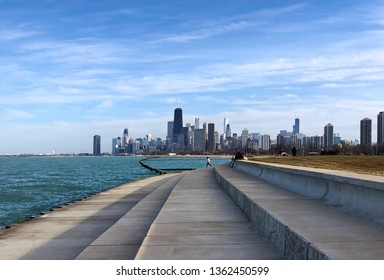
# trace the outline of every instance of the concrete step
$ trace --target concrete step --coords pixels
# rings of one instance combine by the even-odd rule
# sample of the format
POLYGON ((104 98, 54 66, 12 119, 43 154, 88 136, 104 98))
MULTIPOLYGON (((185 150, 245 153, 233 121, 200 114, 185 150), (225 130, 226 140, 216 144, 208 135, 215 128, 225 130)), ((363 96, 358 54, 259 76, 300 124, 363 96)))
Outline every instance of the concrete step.
POLYGON ((136 204, 132 209, 123 216, 114 224, 83 251, 76 259, 97 260, 131 260, 135 258, 136 254, 142 243, 151 225, 173 189, 185 174, 179 174, 162 181, 161 185, 136 204))
POLYGON ((15 225, 8 229, 0 230, 0 259, 7 260, 21 259, 36 260, 69 260, 74 259, 86 248, 99 237, 129 211, 139 202, 160 186, 167 180, 174 175, 163 175, 142 180, 123 185, 98 194, 78 202, 64 206, 35 219, 24 223, 15 225))
POLYGON ((220 186, 215 180, 212 167, 187 172, 173 190, 157 217, 151 226, 145 239, 137 254, 136 259, 146 260, 209 259, 282 259, 281 255, 271 248, 258 230, 220 186))
POLYGON ((216 179, 248 217, 253 221, 256 227, 260 229, 271 244, 288 259, 333 259, 350 260, 354 259, 363 260, 384 259, 384 227, 382 226, 340 211, 336 208, 326 205, 315 199, 308 198, 264 181, 256 177, 225 165, 215 166, 216 179))

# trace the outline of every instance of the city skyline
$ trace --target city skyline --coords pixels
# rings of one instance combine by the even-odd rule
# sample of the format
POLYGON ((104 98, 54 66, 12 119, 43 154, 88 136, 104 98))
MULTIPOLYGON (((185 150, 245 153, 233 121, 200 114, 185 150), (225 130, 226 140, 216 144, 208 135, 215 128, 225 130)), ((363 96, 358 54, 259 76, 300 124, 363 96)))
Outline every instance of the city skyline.
MULTIPOLYGON (((281 129, 276 137, 264 133, 259 131, 250 131, 245 127, 241 132, 241 134, 235 131, 232 135, 230 123, 226 115, 224 118, 222 126, 224 130, 222 133, 214 128, 221 126, 211 122, 204 122, 200 129, 200 118, 196 117, 194 124, 187 121, 183 124, 183 117, 182 108, 179 107, 174 109, 174 120, 168 121, 166 135, 165 139, 148 134, 144 137, 136 138, 128 137, 128 129, 124 128, 123 137, 119 136, 112 139, 112 155, 145 154, 163 154, 168 152, 193 153, 230 153, 236 150, 240 150, 256 154, 275 154, 286 150, 290 150, 294 147, 301 150, 301 155, 308 153, 310 154, 333 151, 332 152, 348 154, 358 153, 365 154, 383 154, 383 140, 378 136, 376 141, 372 141, 372 119, 366 118, 360 120, 360 139, 348 139, 344 138, 336 131, 331 123, 325 124, 323 134, 309 135, 300 131, 300 118, 295 118, 292 126, 292 130, 281 129), (175 127, 174 123, 179 123, 175 127)), ((378 134, 383 133, 383 127, 382 120, 384 112, 377 113, 377 124, 378 134)), ((100 151, 95 153, 95 139, 94 141, 93 155, 100 155, 100 151)), ((107 150, 103 154, 110 154, 107 150)), ((94 139, 99 136, 95 134, 94 139)))
MULTIPOLYGON (((342 138, 352 140, 360 138, 360 121, 365 118, 372 119, 372 143, 377 141, 377 114, 384 110, 384 96, 382 92, 384 80, 384 45, 383 26, 384 3, 377 1, 274 1, 265 2, 248 0, 234 1, 125 1, 45 1, 20 3, 11 1, 0 1, 0 71, 2 78, 0 85, 0 154, 27 153, 73 153, 92 152, 92 137, 99 134, 102 139, 113 139, 122 128, 128 128, 134 139, 148 134, 165 139, 167 135, 167 122, 173 119, 174 108, 183 107, 183 121, 193 123, 197 116, 203 122, 216 124, 216 130, 224 132, 223 118, 228 118, 232 131, 240 134, 243 129, 270 135, 274 139, 281 129, 291 130, 294 118, 300 118, 300 131, 308 135, 322 135, 325 124, 331 123, 342 138)), ((101 140, 101 151, 110 151, 110 141, 101 140)))

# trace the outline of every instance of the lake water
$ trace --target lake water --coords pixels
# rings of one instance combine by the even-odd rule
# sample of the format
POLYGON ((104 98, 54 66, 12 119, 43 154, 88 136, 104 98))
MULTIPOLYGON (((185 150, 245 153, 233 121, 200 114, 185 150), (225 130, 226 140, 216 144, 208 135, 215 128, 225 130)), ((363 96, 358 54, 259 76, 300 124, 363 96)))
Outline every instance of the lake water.
MULTIPOLYGON (((132 181, 158 175, 156 173, 142 167, 139 162, 142 157, 14 157, 0 157, 0 228, 16 223, 21 220, 25 220, 34 215, 38 215, 42 212, 46 212, 53 208, 64 204, 132 181)), ((158 169, 165 168, 198 168, 205 167, 205 158, 159 158, 146 160, 146 164, 158 169)), ((228 159, 218 159, 212 158, 212 165, 228 162, 228 159)))

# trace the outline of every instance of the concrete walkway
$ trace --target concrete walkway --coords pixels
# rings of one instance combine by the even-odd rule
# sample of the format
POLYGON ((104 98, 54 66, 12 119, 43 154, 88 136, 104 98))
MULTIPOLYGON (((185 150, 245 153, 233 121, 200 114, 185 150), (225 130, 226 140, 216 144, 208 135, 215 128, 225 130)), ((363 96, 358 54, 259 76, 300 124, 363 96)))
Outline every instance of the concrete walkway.
POLYGON ((152 225, 135 259, 267 259, 281 259, 282 257, 268 245, 262 235, 221 187, 215 179, 212 167, 188 172, 176 186, 152 225))
POLYGON ((0 231, 0 259, 55 260, 71 260, 76 259, 99 260, 135 259, 282 259, 281 255, 269 246, 254 224, 249 220, 215 180, 212 167, 179 174, 171 174, 154 177, 124 185, 99 194, 79 202, 65 206, 33 220, 0 231))
POLYGON ((298 194, 226 165, 220 165, 213 168, 205 168, 181 173, 158 176, 123 185, 78 202, 64 206, 35 219, 0 231, 0 259, 7 260, 18 259, 39 260, 71 260, 75 259, 98 260, 142 260, 235 259, 318 259, 365 260, 384 259, 384 226, 359 218, 313 199, 298 194))
POLYGON ((101 193, 84 200, 59 208, 42 216, 21 224, 14 225, 9 229, 0 230, 0 259, 7 260, 18 259, 69 260, 74 259, 93 242, 143 199, 175 175, 172 174, 154 177, 138 181, 115 188, 101 193))

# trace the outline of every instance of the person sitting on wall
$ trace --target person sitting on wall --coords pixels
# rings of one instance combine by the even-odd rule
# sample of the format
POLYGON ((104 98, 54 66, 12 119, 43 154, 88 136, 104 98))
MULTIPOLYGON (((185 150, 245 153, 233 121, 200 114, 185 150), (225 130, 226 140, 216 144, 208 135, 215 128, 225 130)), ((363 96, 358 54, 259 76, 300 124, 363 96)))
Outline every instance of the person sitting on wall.
POLYGON ((245 158, 244 157, 240 151, 239 149, 232 158, 231 167, 235 167, 236 165, 236 160, 240 160, 245 158))

